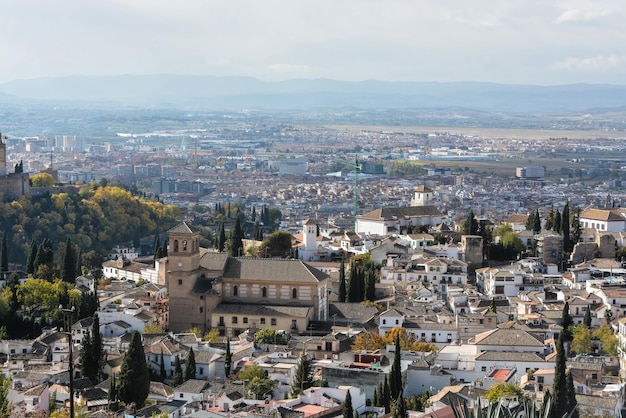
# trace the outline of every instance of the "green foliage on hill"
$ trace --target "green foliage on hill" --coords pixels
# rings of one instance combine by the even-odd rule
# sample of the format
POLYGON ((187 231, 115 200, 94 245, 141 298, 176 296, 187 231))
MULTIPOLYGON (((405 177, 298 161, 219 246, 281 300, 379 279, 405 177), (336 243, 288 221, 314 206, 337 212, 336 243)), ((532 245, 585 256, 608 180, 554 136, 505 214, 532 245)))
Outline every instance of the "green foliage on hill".
POLYGON ((24 264, 29 253, 32 239, 41 242, 45 237, 57 245, 70 238, 84 254, 92 250, 101 251, 107 250, 116 244, 131 241, 137 246, 141 237, 166 230, 179 219, 179 211, 175 207, 135 196, 121 186, 104 186, 95 183, 73 194, 68 193, 48 194, 36 196, 23 196, 16 200, 0 204, 0 230, 7 231, 10 262, 24 264))

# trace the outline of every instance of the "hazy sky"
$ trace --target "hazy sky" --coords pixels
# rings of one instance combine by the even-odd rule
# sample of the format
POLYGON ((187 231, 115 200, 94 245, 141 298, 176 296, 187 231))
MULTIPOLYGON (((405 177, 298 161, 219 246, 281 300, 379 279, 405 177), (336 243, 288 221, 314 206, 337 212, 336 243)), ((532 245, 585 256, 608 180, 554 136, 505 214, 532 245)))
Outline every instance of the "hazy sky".
POLYGON ((626 84, 626 0, 493 0, 489 1, 467 0, 180 0, 0 0, 2 12, 0 50, 0 83, 16 79, 66 75, 175 74, 251 76, 266 80, 282 80, 294 78, 330 78, 343 80, 470 81, 551 85, 580 82, 626 84))

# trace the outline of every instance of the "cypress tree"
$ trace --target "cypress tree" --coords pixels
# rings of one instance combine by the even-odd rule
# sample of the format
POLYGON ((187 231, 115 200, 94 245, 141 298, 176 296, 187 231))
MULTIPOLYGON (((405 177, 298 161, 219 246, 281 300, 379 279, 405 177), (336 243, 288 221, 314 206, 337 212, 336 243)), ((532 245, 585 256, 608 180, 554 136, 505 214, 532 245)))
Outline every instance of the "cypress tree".
POLYGON ((396 333, 395 340, 395 348, 394 357, 390 374, 390 399, 397 399, 399 395, 403 394, 402 380, 401 367, 401 351, 400 338, 399 333, 396 333))
POLYGON ((165 366, 163 351, 161 349, 160 361, 160 365, 159 376, 162 383, 165 380, 167 376, 165 366))
POLYGON ((36 240, 33 239, 31 242, 30 249, 29 253, 27 258, 26 271, 28 274, 33 275, 35 272, 35 261, 37 254, 37 248, 38 248, 36 240))
POLYGON ((243 254, 243 241, 244 235, 239 215, 237 217, 233 229, 231 230, 229 246, 229 253, 231 257, 235 257, 239 256, 243 254))
POLYGON ((562 224, 561 226, 562 218, 560 211, 557 209, 555 214, 554 223, 554 231, 557 233, 561 233, 562 229, 562 224))
POLYGON ((310 387, 312 382, 311 375, 310 362, 303 350, 297 366, 293 384, 292 386, 294 395, 300 394, 304 390, 310 387))
POLYGON ((552 205, 549 210, 546 218, 545 229, 548 230, 552 230, 554 226, 555 218, 555 213, 554 206, 552 205))
POLYGON ((230 376, 232 364, 232 354, 230 348, 230 341, 227 337, 227 342, 226 349, 224 366, 225 370, 225 377, 227 380, 230 376))
POLYGON ((395 403, 393 418, 406 418, 407 414, 407 410, 405 400, 403 394, 401 393, 398 397, 395 403))
POLYGON ((346 291, 345 268, 345 259, 346 258, 342 257, 340 266, 339 277, 338 302, 346 302, 346 291))
POLYGON ((221 223, 220 228, 219 234, 217 240, 217 248, 219 252, 223 252, 225 247, 226 241, 226 236, 224 223, 221 223))
POLYGON ((352 303, 357 302, 358 286, 357 282, 358 280, 356 269, 356 263, 352 261, 351 265, 350 272, 347 285, 347 297, 346 301, 352 303))
POLYGON ((567 372, 566 379, 566 391, 567 407, 566 411, 569 412, 575 410, 577 407, 576 393, 573 381, 571 370, 567 372))
POLYGON ((591 327, 592 320, 590 312, 590 307, 589 304, 585 312, 585 314, 583 319, 583 323, 586 327, 590 329, 591 327))
POLYGON ((81 375, 90 379, 92 384, 96 384, 96 373, 97 375, 96 367, 93 361, 93 345, 90 331, 87 331, 83 337, 81 342, 81 346, 79 354, 80 365, 80 369, 81 375))
POLYGON ((567 410, 567 406, 566 367, 566 362, 564 346, 564 331, 559 336, 557 340, 555 370, 553 389, 554 393, 554 401, 553 408, 554 414, 551 416, 558 417, 562 417, 567 410))
POLYGON ((478 223, 475 217, 473 210, 470 210, 468 217, 464 222, 462 230, 464 235, 476 235, 478 231, 478 223))
POLYGON ((570 220, 569 205, 568 201, 563 209, 561 223, 563 238, 563 248, 565 252, 569 252, 571 250, 570 235, 570 220))
POLYGON ((175 366, 174 373, 172 379, 170 383, 172 387, 176 387, 180 385, 184 382, 184 380, 182 368, 179 356, 177 355, 175 358, 175 366))
POLYGON ((186 366, 184 373, 184 381, 197 378, 196 377, 197 370, 196 368, 195 355, 193 349, 194 348, 190 348, 190 351, 188 355, 186 366))
POLYGON ((161 244, 159 235, 155 235, 155 239, 153 248, 154 260, 155 262, 158 257, 160 253, 161 244))
POLYGON ((114 404, 116 403, 118 398, 117 395, 116 379, 115 375, 113 375, 110 380, 110 384, 109 388, 108 399, 110 402, 110 404, 114 404))
POLYGON ((541 231, 541 220, 539 212, 537 207, 534 217, 533 221, 532 230, 533 230, 535 234, 539 234, 541 231))
POLYGON ((342 417, 345 418, 353 418, 353 409, 351 396, 350 391, 348 389, 345 398, 342 413, 343 411, 342 417))
POLYGON ((379 398, 378 391, 380 387, 380 383, 374 390, 372 401, 372 406, 376 406, 375 407, 379 406, 379 398))
POLYGON ((76 265, 75 263, 74 273, 77 277, 78 276, 82 275, 82 270, 83 266, 82 261, 82 251, 81 249, 77 247, 74 256, 76 265))
POLYGON ((76 277, 74 269, 76 265, 73 252, 73 246, 69 237, 68 237, 66 242, 63 260, 61 275, 63 281, 70 283, 74 282, 76 277))
POLYGON ((5 272, 9 271, 8 264, 8 253, 7 238, 7 234, 5 233, 3 234, 2 243, 2 247, 0 251, 0 271, 5 272))
POLYGON ((99 328, 99 318, 97 314, 93 314, 92 334, 92 338, 93 362, 96 370, 95 379, 94 383, 99 383, 102 378, 103 369, 106 361, 106 354, 104 350, 103 340, 99 328))
POLYGON ((364 300, 371 301, 375 301, 375 278, 374 273, 371 269, 367 269, 365 273, 365 289, 364 300))
POLYGON ((127 404, 134 403, 137 408, 142 408, 149 392, 149 373, 141 338, 141 334, 137 331, 133 331, 131 338, 131 342, 123 360, 119 377, 119 399, 127 404))
POLYGON ((571 341, 572 337, 571 333, 570 328, 573 324, 573 319, 569 312, 569 303, 565 301, 564 307, 562 313, 562 318, 561 318, 563 330, 564 339, 567 341, 571 341))
POLYGON ((385 412, 388 413, 391 411, 391 392, 389 382, 389 380, 387 376, 385 376, 383 387, 383 390, 382 405, 380 405, 385 407, 385 412))

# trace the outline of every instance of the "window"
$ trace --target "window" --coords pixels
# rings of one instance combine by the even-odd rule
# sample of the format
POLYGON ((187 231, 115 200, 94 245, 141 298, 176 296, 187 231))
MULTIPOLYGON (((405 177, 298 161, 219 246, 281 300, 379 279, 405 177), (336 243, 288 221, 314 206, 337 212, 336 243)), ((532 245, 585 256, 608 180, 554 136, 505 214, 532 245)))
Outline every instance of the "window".
POLYGON ((264 287, 262 289, 262 297, 265 298, 267 297, 267 289, 268 288, 264 287))
POLYGON ((187 241, 185 240, 182 241, 183 251, 186 251, 187 249, 187 241))
POLYGON ((482 372, 486 372, 487 368, 486 366, 482 366, 481 369, 482 372))
POLYGON ((204 313, 204 307, 199 307, 199 313, 202 313, 200 314, 204 313))
POLYGON ((174 243, 174 252, 178 252, 178 240, 175 240, 174 243))
POLYGON ((204 374, 204 371, 202 367, 200 367, 199 370, 199 374, 202 375, 204 374))
POLYGON ((399 320, 397 318, 395 321, 396 326, 397 325, 399 324, 399 320))
POLYGON ((292 299, 297 299, 297 290, 298 289, 294 288, 292 290, 292 299))
POLYGON ((238 286, 235 285, 233 288, 233 296, 238 296, 238 286))
POLYGON ((261 325, 265 325, 266 321, 266 319, 264 318, 260 318, 260 323, 261 325))
POLYGON ((543 384, 544 382, 544 376, 538 376, 537 379, 538 383, 543 384))
POLYGON ((383 319, 382 322, 384 326, 386 323, 386 319, 383 319))
POLYGON ((297 320, 292 320, 291 328, 293 329, 297 329, 297 320))
POLYGON ((224 326, 224 318, 225 317, 221 316, 220 315, 219 320, 218 326, 224 326))
POLYGON ((237 316, 233 316, 231 319, 231 323, 233 324, 237 324, 238 322, 238 318, 237 316))
POLYGON ((248 323, 248 317, 244 317, 243 319, 243 323, 246 324, 248 323))
POLYGON ((271 318, 271 324, 272 326, 276 326, 277 325, 277 321, 276 318, 271 318))
POLYGON ((183 398, 183 394, 181 391, 180 396, 181 400, 183 398))

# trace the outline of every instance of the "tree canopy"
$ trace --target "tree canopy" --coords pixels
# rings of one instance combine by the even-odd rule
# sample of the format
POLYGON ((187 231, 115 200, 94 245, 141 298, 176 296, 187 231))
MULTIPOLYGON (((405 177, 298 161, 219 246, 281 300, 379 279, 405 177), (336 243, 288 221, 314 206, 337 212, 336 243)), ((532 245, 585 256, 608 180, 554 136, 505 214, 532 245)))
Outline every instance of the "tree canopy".
POLYGON ((137 408, 141 408, 144 404, 149 392, 149 386, 150 384, 148 366, 146 360, 141 338, 141 334, 137 331, 133 331, 129 347, 124 356, 119 377, 119 399, 127 404, 134 403, 137 408))

